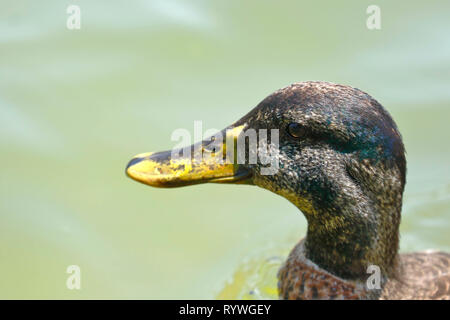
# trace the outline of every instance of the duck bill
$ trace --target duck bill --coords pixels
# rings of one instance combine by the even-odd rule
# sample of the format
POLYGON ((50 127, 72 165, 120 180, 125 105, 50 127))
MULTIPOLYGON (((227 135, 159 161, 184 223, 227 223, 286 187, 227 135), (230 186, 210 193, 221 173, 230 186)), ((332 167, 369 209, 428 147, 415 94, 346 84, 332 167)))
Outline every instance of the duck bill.
POLYGON ((136 155, 128 164, 126 168, 126 174, 131 178, 139 182, 155 187, 165 188, 186 186, 203 183, 228 183, 251 184, 251 174, 249 170, 242 165, 237 164, 236 157, 236 140, 243 130, 243 126, 241 126, 222 131, 208 139, 195 144, 188 147, 159 152, 152 152, 136 155))

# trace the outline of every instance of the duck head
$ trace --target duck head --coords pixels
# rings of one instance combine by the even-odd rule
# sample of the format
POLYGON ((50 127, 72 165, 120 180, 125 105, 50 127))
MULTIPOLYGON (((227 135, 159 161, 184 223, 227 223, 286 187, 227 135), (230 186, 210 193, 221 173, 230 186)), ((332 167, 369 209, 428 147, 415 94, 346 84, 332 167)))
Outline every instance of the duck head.
POLYGON ((286 198, 302 211, 308 222, 307 234, 304 244, 306 256, 322 268, 344 279, 367 278, 367 267, 373 264, 379 266, 384 279, 395 274, 399 239, 398 233, 406 169, 406 163, 402 139, 395 123, 385 109, 369 95, 357 89, 346 86, 323 82, 302 82, 280 89, 266 98, 244 117, 215 136, 184 149, 142 154, 132 158, 126 170, 128 176, 140 182, 157 187, 175 187, 207 182, 224 183, 251 184, 267 189, 286 198), (270 161, 262 161, 264 157, 257 156, 251 160, 257 151, 252 151, 251 144, 254 135, 269 156, 270 161), (245 161, 238 161, 239 152, 243 152, 245 161), (199 157, 204 151, 209 151, 208 157, 199 157), (244 148, 239 148, 239 141, 243 141, 244 148))

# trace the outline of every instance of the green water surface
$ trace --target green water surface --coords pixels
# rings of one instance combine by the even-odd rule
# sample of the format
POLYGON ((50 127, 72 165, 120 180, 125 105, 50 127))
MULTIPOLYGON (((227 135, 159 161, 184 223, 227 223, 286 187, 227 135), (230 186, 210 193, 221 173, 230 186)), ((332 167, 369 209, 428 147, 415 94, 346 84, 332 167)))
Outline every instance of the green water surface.
POLYGON ((0 1, 0 298, 194 298, 276 298, 276 269, 296 242, 305 234, 306 222, 302 214, 286 200, 256 186, 204 185, 168 190, 150 188, 125 178, 125 164, 137 153, 169 149, 176 143, 169 139, 174 129, 185 128, 193 133, 194 120, 202 120, 204 129, 221 129, 238 119, 274 90, 298 81, 323 80, 355 86, 371 94, 389 110, 402 132, 407 151, 408 171, 401 231, 401 250, 450 249, 450 25, 448 1, 214 1, 200 0, 118 1, 83 0, 47 1, 0 1), (381 7, 382 30, 367 30, 366 9, 370 3, 381 7), (66 29, 67 7, 76 3, 81 9, 81 30, 66 29), (81 269, 81 290, 68 290, 66 267, 77 264, 81 269))

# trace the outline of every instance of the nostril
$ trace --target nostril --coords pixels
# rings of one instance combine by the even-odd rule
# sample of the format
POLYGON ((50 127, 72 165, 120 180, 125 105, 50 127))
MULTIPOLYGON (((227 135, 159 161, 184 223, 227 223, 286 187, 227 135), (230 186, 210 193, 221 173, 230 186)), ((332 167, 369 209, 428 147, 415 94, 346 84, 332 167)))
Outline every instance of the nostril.
POLYGON ((126 168, 127 169, 136 164, 142 161, 143 159, 144 158, 139 158, 140 157, 136 158, 133 158, 128 164, 126 168))

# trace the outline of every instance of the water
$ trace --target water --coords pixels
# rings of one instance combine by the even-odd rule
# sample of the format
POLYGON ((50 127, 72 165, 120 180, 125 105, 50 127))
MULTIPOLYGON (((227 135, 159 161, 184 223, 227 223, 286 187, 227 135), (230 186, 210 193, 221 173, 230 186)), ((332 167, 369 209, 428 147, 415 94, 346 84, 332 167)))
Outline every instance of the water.
POLYGON ((203 185, 171 190, 158 190, 138 184, 124 177, 124 166, 133 154, 171 148, 170 135, 175 128, 193 129, 194 120, 202 120, 204 128, 223 128, 238 119, 274 90, 296 81, 323 80, 352 85, 370 93, 390 111, 402 132, 407 150, 408 172, 401 231, 401 251, 434 248, 450 251, 449 217, 450 205, 450 158, 448 121, 450 114, 450 23, 447 16, 450 4, 444 1, 428 2, 382 3, 382 30, 370 32, 365 26, 367 1, 301 3, 292 1, 272 2, 268 1, 212 3, 208 1, 94 1, 50 1, 42 2, 17 0, 0 2, 0 210, 0 298, 275 298, 276 270, 296 241, 305 235, 306 222, 300 212, 284 199, 259 188, 247 186, 203 185), (66 30, 66 9, 69 4, 79 4, 82 15, 81 31, 66 30), (66 267, 74 264, 81 266, 83 288, 71 291, 66 288, 66 267))

